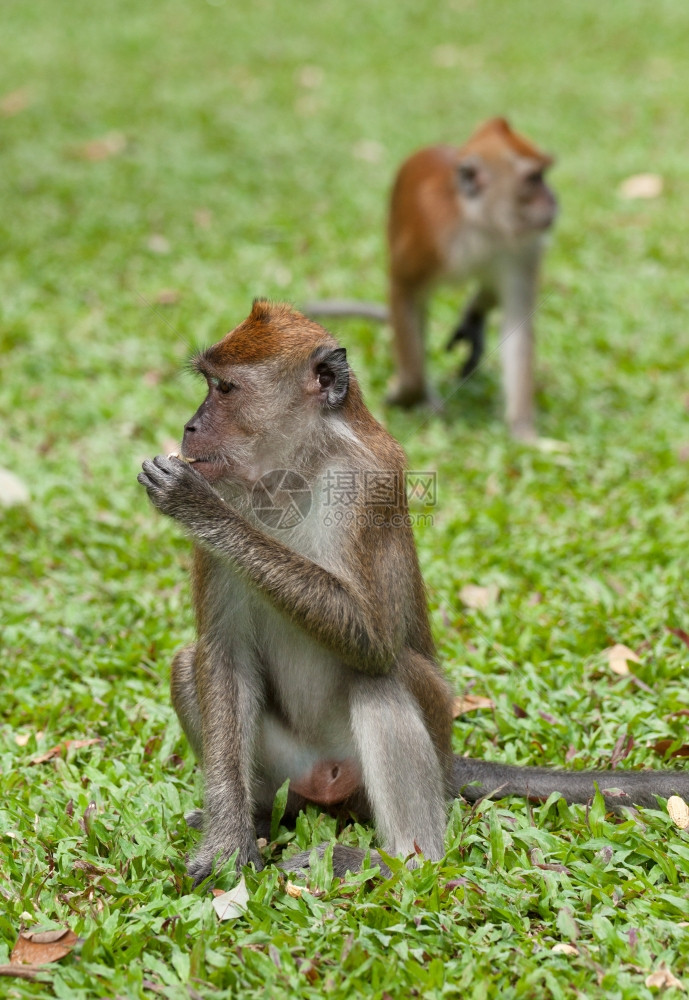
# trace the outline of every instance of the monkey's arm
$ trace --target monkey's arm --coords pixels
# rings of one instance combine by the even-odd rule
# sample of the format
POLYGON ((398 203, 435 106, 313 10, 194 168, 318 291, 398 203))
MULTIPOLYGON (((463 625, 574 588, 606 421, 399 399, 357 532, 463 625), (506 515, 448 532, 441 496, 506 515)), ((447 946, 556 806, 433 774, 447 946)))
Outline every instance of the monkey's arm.
MULTIPOLYGON (((179 459, 157 456, 154 460, 145 462, 137 480, 145 487, 150 499, 161 512, 178 520, 202 545, 232 561, 245 577, 283 613, 352 668, 372 675, 389 674, 401 649, 403 622, 394 613, 384 617, 383 604, 374 593, 359 589, 249 524, 242 516, 228 505, 201 475, 179 459)), ((392 609, 397 602, 387 602, 392 609)))

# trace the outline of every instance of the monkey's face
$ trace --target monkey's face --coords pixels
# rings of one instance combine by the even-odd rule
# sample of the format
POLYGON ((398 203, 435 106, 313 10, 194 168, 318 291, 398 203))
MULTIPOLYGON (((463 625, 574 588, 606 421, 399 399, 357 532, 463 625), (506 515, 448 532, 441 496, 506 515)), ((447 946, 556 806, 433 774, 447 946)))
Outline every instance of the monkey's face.
POLYGON ((198 354, 193 361, 193 369, 207 381, 207 395, 198 410, 185 426, 182 447, 182 455, 210 482, 251 485, 272 469, 297 467, 307 459, 309 452, 318 450, 320 432, 325 428, 331 412, 343 405, 349 389, 349 371, 344 348, 338 348, 326 332, 298 314, 264 304, 256 305, 249 319, 215 346, 198 354))
POLYGON ((548 157, 540 160, 524 160, 516 164, 516 185, 514 195, 515 228, 519 231, 546 230, 553 224, 557 213, 557 202, 554 194, 545 181, 545 174, 552 162, 548 157))
POLYGON ((545 180, 545 174, 553 161, 548 157, 522 157, 509 152, 500 157, 489 160, 477 155, 468 156, 459 164, 458 173, 459 185, 466 214, 475 226, 501 239, 519 240, 547 230, 554 222, 557 212, 557 200, 545 180))

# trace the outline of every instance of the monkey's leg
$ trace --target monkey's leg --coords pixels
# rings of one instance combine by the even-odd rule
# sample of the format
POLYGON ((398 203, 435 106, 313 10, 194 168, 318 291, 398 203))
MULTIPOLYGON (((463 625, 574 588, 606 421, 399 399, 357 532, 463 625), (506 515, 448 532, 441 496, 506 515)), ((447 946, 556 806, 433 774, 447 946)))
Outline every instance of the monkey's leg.
POLYGON ((510 267, 506 267, 501 279, 502 318, 500 346, 506 418, 511 435, 519 440, 530 441, 536 438, 534 423, 534 330, 533 323, 537 282, 537 261, 529 258, 523 266, 513 260, 510 267))
POLYGON ((444 834, 446 819, 442 772, 435 749, 415 701, 395 676, 380 678, 357 678, 350 695, 351 728, 361 765, 366 792, 372 808, 377 831, 387 853, 394 855, 409 855, 420 849, 426 858, 437 861, 444 853, 444 834))
MULTIPOLYGON (((201 719, 196 690, 195 665, 196 645, 192 644, 179 650, 173 658, 171 669, 171 700, 185 735, 198 761, 202 764, 201 719)), ((203 820, 202 810, 196 809, 185 815, 187 826, 202 830, 203 820)))
MULTIPOLYGON (((418 846, 426 858, 436 861, 443 856, 446 817, 443 776, 436 752, 414 699, 395 677, 356 679, 350 697, 351 727, 363 775, 366 797, 372 808, 377 832, 387 854, 413 856, 418 846)), ((333 873, 339 877, 361 869, 366 854, 364 850, 336 844, 333 849, 333 873)), ((287 871, 304 871, 308 869, 310 852, 303 852, 280 864, 287 871)), ((384 877, 391 873, 378 853, 370 851, 371 866, 379 865, 384 877)), ((318 851, 322 855, 326 845, 320 845, 318 851)))
POLYGON ((424 335, 426 316, 426 294, 419 289, 412 289, 407 285, 392 279, 390 287, 390 316, 393 328, 393 344, 396 361, 397 374, 392 388, 387 397, 387 403, 408 407, 427 402, 434 402, 427 383, 426 376, 424 335))
POLYGON ((470 300, 460 316, 459 324, 451 336, 445 349, 450 350, 461 341, 468 341, 470 348, 470 352, 461 370, 461 378, 467 378, 475 371, 479 364, 484 351, 485 343, 485 330, 489 313, 496 303, 495 294, 490 290, 482 287, 470 300))
POLYGON ((617 769, 613 771, 564 771, 553 768, 520 767, 454 756, 452 785, 454 793, 474 802, 484 796, 495 798, 517 796, 543 802, 552 792, 560 792, 567 801, 585 803, 593 797, 597 786, 604 796, 609 807, 614 808, 624 805, 635 805, 657 808, 657 796, 664 799, 674 794, 689 799, 689 771, 628 771, 617 769))
POLYGON ((195 664, 196 650, 196 644, 192 644, 179 650, 174 656, 171 667, 171 700, 183 730, 198 761, 202 763, 201 715, 196 690, 195 664))
POLYGON ((199 641, 196 648, 195 667, 202 736, 202 755, 205 783, 203 822, 203 838, 195 857, 188 863, 188 872, 196 885, 208 877, 215 867, 220 867, 236 850, 238 868, 252 861, 258 870, 262 864, 256 844, 251 786, 252 778, 251 768, 260 706, 260 695, 255 680, 257 671, 213 642, 205 646, 199 641))

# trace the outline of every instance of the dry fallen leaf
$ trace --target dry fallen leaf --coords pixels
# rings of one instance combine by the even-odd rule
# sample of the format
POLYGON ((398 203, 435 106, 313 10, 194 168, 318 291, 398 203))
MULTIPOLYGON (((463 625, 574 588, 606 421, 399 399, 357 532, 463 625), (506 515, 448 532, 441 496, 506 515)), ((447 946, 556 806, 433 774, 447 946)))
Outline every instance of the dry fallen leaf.
POLYGON ((69 953, 78 941, 77 935, 68 928, 60 928, 55 930, 43 931, 37 930, 21 932, 10 956, 10 965, 27 965, 36 966, 58 961, 69 953))
POLYGON ((242 876, 237 884, 233 889, 215 896, 213 900, 213 906, 220 921, 238 918, 245 912, 249 897, 248 891, 244 877, 242 876))
POLYGON ((25 504, 29 502, 30 496, 28 489, 21 479, 13 473, 8 470, 0 468, 0 507, 8 507, 25 504))
POLYGON ((154 233, 149 238, 147 242, 147 246, 150 251, 157 254, 164 255, 169 253, 171 248, 170 244, 167 238, 161 234, 154 233))
POLYGON ((15 742, 18 747, 22 747, 26 745, 31 737, 31 733, 16 733, 15 736, 15 742))
POLYGON ((161 305, 173 305, 179 302, 180 297, 180 293, 177 289, 171 288, 167 288, 159 291, 154 298, 154 303, 161 305))
POLYGON ((371 163, 377 163, 382 160, 385 150, 381 143, 376 140, 371 140, 363 139, 354 144, 352 148, 352 152, 355 157, 360 160, 371 163))
POLYGON ((665 962, 661 962, 657 969, 646 978, 645 984, 647 988, 657 987, 658 988, 676 988, 684 991, 684 984, 675 977, 667 966, 665 962))
POLYGON ((559 942, 552 947, 551 952, 558 954, 564 954, 570 956, 578 955, 579 953, 577 948, 570 944, 563 942, 559 942))
POLYGON ((458 696, 453 699, 453 718, 456 718, 471 711, 475 711, 481 709, 494 709, 496 704, 488 697, 468 694, 470 695, 458 696))
MULTIPOLYGON (((657 741, 651 746, 654 751, 662 756, 666 755, 672 745, 676 743, 676 739, 666 738, 657 741)), ((684 758, 689 757, 689 744, 683 744, 677 747, 669 754, 670 758, 684 758)))
POLYGON ((449 43, 436 46, 431 53, 432 62, 435 66, 448 69, 453 68, 460 64, 462 54, 460 49, 456 46, 449 43))
POLYGON ((0 114, 4 117, 12 117, 25 109, 31 102, 30 94, 27 88, 19 88, 3 96, 0 100, 0 114))
POLYGON ((679 828, 683 830, 689 828, 689 805, 679 796, 673 795, 667 799, 667 811, 674 824, 679 828))
POLYGON ((461 589, 458 595, 465 607, 475 610, 485 610, 497 601, 500 592, 498 586, 494 584, 486 586, 481 586, 470 584, 466 584, 461 589))
POLYGON ((211 227, 213 220, 213 215, 211 211, 202 207, 194 212, 194 224, 201 229, 208 229, 211 227))
POLYGON ((538 437, 535 442, 536 448, 545 454, 568 453, 573 449, 570 443, 557 439, 545 437, 538 437))
POLYGON ((285 885, 285 889, 286 893, 292 897, 297 899, 301 898, 304 888, 288 880, 285 885))
POLYGON ((619 195, 626 199, 650 199, 658 197, 662 193, 663 187, 663 179, 660 175, 651 173, 643 173, 628 177, 621 184, 618 190, 619 195))
POLYGON ((123 152, 127 145, 126 136, 122 132, 113 131, 100 138, 82 144, 74 148, 74 153, 77 158, 92 162, 98 162, 123 152))
POLYGON ((608 658, 609 665, 612 671, 621 676, 627 676, 630 672, 628 665, 628 661, 639 663, 641 662, 637 654, 626 645, 618 643, 606 650, 608 658))
POLYGON ((95 744, 102 744, 102 740, 98 738, 91 738, 89 739, 83 739, 67 740, 53 747, 44 753, 31 759, 29 763, 33 765, 44 763, 56 757, 62 756, 72 749, 77 749, 95 744))
POLYGON ((325 73, 321 67, 313 65, 305 65, 298 70, 297 79, 300 85, 307 88, 318 88, 323 84, 325 77, 325 73))

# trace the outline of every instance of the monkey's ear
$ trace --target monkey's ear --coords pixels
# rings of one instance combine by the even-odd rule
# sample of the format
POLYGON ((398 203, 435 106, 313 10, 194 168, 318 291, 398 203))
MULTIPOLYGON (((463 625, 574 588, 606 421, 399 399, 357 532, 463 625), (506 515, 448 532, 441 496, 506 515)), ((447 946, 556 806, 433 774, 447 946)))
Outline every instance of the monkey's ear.
POLYGON ((457 177, 460 190, 463 195, 470 198, 477 197, 481 192, 485 186, 486 179, 482 161, 477 155, 468 156, 461 160, 457 167, 457 177))
POLYGON ((349 387, 349 367, 347 361, 345 348, 328 349, 320 348, 311 358, 312 372, 316 382, 315 389, 323 406, 333 409, 339 407, 344 401, 347 395, 349 387))

